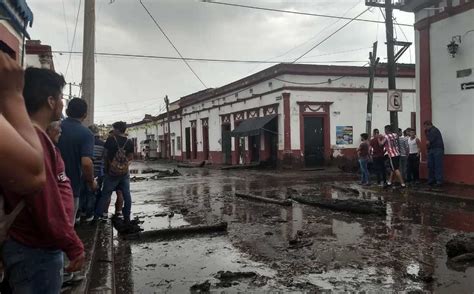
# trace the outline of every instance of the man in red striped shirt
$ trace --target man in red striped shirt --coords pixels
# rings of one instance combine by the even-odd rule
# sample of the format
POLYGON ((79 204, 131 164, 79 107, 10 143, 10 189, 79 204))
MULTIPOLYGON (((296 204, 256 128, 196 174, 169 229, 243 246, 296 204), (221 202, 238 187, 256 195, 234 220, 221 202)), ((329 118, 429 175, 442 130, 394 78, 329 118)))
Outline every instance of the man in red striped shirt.
POLYGON ((400 172, 400 154, 398 140, 398 134, 394 133, 391 125, 387 125, 385 128, 385 136, 379 140, 379 144, 384 147, 386 153, 388 157, 391 169, 389 180, 387 182, 387 186, 391 187, 393 179, 394 179, 395 175, 400 182, 402 189, 406 187, 403 179, 400 172))

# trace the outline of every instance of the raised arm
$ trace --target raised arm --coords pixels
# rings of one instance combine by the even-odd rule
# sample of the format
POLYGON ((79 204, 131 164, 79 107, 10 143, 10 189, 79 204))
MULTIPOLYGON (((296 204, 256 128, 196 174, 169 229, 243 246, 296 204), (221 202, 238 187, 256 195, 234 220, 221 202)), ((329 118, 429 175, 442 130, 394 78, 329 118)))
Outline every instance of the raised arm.
POLYGON ((41 144, 27 113, 22 93, 24 82, 24 72, 13 60, 4 53, 0 52, 0 134, 2 134, 2 140, 0 140, 0 181, 2 188, 17 193, 23 194, 32 192, 39 189, 44 185, 46 178, 44 169, 43 152, 41 144))

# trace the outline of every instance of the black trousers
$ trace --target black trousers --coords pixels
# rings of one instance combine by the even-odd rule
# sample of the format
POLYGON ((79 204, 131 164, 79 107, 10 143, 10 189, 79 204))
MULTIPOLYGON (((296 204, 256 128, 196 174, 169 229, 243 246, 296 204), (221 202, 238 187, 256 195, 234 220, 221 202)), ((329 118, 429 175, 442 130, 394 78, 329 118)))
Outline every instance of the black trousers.
POLYGON ((419 171, 420 159, 418 155, 419 154, 410 154, 408 158, 407 175, 407 182, 416 181, 414 182, 419 181, 419 171))
POLYGON ((373 157, 373 168, 376 175, 377 181, 377 183, 385 183, 386 181, 386 175, 385 162, 385 158, 383 157, 373 157))

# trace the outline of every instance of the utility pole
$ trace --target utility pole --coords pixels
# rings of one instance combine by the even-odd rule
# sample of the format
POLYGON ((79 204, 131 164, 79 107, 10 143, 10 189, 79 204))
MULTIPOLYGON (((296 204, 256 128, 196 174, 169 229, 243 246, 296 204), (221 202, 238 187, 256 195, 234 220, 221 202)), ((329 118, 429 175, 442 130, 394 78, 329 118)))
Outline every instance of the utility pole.
MULTIPOLYGON (((389 90, 396 90, 396 66, 395 55, 394 51, 395 43, 393 29, 393 11, 392 0, 385 0, 385 10, 386 18, 385 16, 386 32, 387 50, 387 54, 388 62, 387 60, 388 82, 388 86, 389 90)), ((390 122, 395 132, 398 130, 398 113, 395 111, 390 111, 390 122)))
POLYGON ((68 83, 69 87, 69 97, 68 95, 69 100, 72 99, 72 83, 68 83))
POLYGON ((378 42, 374 42, 373 47, 373 51, 369 53, 370 66, 369 67, 369 82, 367 102, 367 110, 366 129, 366 133, 370 135, 372 131, 372 114, 373 98, 374 82, 376 71, 377 66, 379 62, 379 58, 377 56, 377 50, 378 42))
POLYGON ((84 122, 84 125, 88 126, 94 123, 94 104, 95 82, 95 61, 94 57, 95 49, 95 0, 85 0, 84 9, 84 23, 83 46, 83 53, 82 84, 82 98, 88 103, 88 108, 87 117, 84 122))
POLYGON ((171 140, 171 136, 170 121, 169 102, 168 96, 166 95, 164 99, 166 105, 167 117, 168 133, 168 137, 166 141, 166 146, 169 158, 170 160, 171 158, 171 143, 170 145, 171 140))

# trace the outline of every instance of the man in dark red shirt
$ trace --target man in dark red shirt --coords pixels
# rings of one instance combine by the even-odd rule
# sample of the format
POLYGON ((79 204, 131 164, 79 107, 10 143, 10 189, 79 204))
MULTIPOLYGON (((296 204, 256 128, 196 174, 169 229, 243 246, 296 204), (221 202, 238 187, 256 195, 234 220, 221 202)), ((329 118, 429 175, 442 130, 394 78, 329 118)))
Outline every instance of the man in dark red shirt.
POLYGON ((42 146, 46 173, 46 182, 40 192, 22 195, 4 191, 6 212, 13 210, 24 199, 26 204, 12 225, 2 249, 2 255, 10 285, 15 293, 59 293, 61 289, 63 272, 63 251, 67 255, 70 261, 67 271, 73 272, 80 270, 84 263, 85 258, 83 245, 74 230, 72 221, 73 205, 72 191, 70 182, 65 173, 64 162, 45 132, 51 122, 60 119, 63 107, 62 96, 62 89, 65 84, 64 78, 51 70, 35 68, 28 68, 25 72, 25 83, 23 94, 27 110, 34 125, 42 146))
POLYGON ((384 150, 383 146, 379 143, 380 134, 378 129, 374 129, 373 132, 373 136, 371 140, 370 139, 370 144, 372 152, 372 157, 374 166, 374 170, 376 174, 377 179, 377 183, 382 186, 385 185, 386 181, 386 174, 385 163, 384 150))

